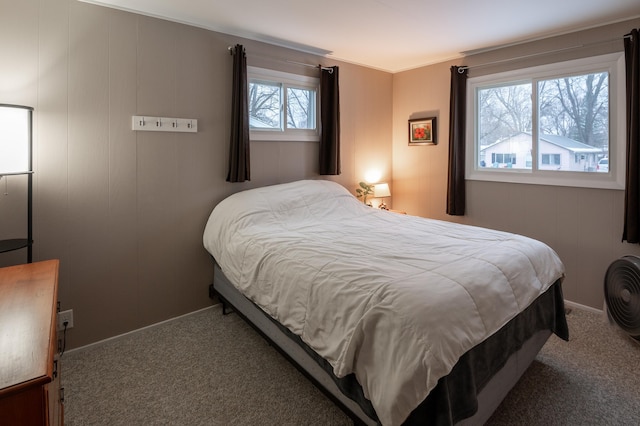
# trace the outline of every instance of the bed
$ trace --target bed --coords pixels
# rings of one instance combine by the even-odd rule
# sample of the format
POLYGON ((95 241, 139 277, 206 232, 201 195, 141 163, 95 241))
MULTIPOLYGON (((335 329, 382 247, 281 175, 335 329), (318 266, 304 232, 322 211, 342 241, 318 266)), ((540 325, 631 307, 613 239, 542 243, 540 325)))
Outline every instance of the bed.
POLYGON ((214 208, 204 229, 203 244, 214 260, 213 292, 254 326, 351 416, 357 423, 390 425, 411 424, 481 424, 486 421, 535 356, 552 332, 566 340, 568 336, 561 286, 565 268, 556 253, 542 242, 515 234, 401 214, 368 207, 337 183, 324 180, 306 180, 242 191, 227 197, 214 208))

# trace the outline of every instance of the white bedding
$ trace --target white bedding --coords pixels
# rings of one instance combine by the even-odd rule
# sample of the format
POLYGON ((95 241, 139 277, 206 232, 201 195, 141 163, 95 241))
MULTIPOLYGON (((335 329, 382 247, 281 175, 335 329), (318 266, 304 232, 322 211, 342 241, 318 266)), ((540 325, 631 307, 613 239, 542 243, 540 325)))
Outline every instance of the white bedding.
POLYGON ((206 226, 203 242, 226 276, 244 295, 293 332, 330 363, 338 378, 354 372, 383 425, 399 425, 425 398, 440 378, 448 374, 460 356, 498 330, 564 275, 564 266, 554 251, 541 242, 518 235, 475 227, 397 214, 365 206, 340 185, 329 181, 309 180, 249 190, 229 196, 215 207, 206 226))

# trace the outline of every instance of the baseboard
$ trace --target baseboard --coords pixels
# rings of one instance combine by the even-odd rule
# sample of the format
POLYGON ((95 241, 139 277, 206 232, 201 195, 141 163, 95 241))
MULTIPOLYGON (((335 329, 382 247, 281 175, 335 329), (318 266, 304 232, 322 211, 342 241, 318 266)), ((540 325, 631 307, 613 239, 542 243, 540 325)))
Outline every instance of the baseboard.
POLYGON ((590 312, 598 314, 604 315, 604 311, 601 309, 599 309, 584 305, 574 302, 567 300, 565 300, 565 306, 572 308, 590 312))
POLYGON ((111 337, 95 342, 82 346, 65 351, 65 353, 70 353, 83 350, 122 338, 154 327, 186 317, 211 309, 217 306, 216 304, 194 311, 175 317, 156 323, 140 328, 118 335, 111 337))
MULTIPOLYGON (((216 307, 219 303, 191 312, 153 324, 102 340, 79 347, 68 350, 65 353, 70 353, 86 349, 94 346, 99 345, 131 335, 147 329, 151 328, 195 314, 216 307)), ((605 315, 603 310, 591 307, 567 300, 565 300, 565 306, 576 309, 587 311, 598 314, 605 315)))

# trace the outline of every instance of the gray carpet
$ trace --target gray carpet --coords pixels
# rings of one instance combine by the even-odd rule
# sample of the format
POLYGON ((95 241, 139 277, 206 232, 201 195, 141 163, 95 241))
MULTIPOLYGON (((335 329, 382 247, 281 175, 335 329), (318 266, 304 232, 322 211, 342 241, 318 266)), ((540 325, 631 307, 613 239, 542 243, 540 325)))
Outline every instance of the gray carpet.
MULTIPOLYGON (((348 425, 353 424, 342 412, 236 314, 223 316, 217 306, 186 317, 100 344, 69 352, 62 356, 62 383, 65 388, 65 423, 70 426, 89 425, 348 425)), ((552 336, 530 368, 489 421, 489 425, 640 425, 640 346, 606 324, 599 315, 574 309, 568 316, 571 337, 568 343, 552 336)))

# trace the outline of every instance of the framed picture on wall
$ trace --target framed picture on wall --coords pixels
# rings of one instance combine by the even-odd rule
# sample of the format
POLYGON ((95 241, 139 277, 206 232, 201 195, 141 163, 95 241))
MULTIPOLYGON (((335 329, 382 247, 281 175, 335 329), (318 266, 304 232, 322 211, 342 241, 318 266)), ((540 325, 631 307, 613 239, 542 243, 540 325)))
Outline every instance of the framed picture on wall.
POLYGON ((433 145, 437 144, 437 134, 436 117, 428 117, 430 118, 412 119, 408 120, 409 128, 409 146, 416 145, 433 145))

